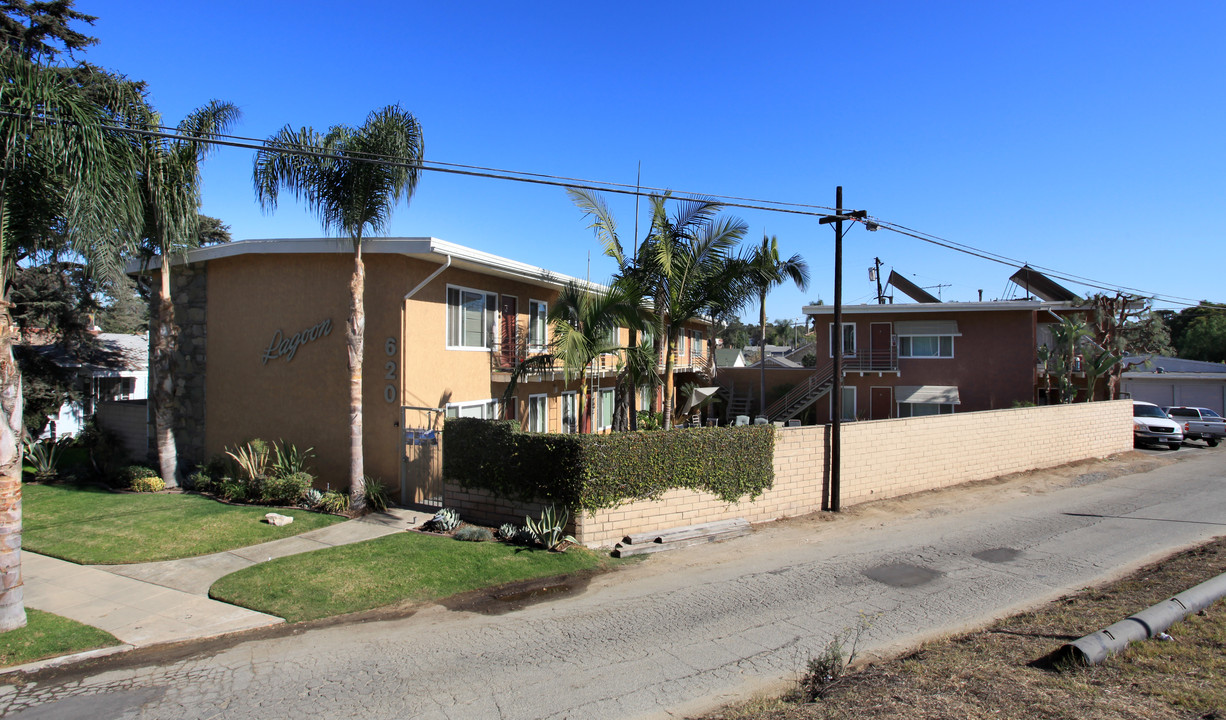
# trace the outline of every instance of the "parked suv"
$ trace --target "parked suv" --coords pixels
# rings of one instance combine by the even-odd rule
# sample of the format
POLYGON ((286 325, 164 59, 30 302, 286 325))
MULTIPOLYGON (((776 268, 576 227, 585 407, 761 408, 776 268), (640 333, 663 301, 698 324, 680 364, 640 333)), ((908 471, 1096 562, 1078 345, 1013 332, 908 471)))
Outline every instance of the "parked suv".
POLYGON ((1163 444, 1173 450, 1178 450, 1182 444, 1183 438, 1182 426, 1173 420, 1156 405, 1151 403, 1140 401, 1134 401, 1134 445, 1163 444))
POLYGON ((1164 409, 1173 420, 1182 424, 1185 439, 1199 439, 1205 441, 1208 446, 1215 447, 1226 434, 1226 419, 1211 409, 1202 407, 1177 406, 1164 409))

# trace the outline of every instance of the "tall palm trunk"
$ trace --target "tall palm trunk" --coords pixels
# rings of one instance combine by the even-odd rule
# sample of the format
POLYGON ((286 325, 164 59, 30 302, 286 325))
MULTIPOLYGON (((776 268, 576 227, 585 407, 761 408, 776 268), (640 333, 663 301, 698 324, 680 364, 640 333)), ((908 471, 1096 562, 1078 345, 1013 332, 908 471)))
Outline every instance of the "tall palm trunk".
POLYGON ((673 425, 672 419, 675 408, 673 404, 674 382, 673 371, 676 353, 676 338, 670 333, 667 343, 664 377, 664 386, 662 407, 664 420, 664 429, 671 429, 673 425))
POLYGON ((15 362, 12 350, 12 334, 15 330, 7 299, 7 288, 3 288, 4 300, 0 313, 0 632, 26 626, 20 553, 22 528, 22 496, 20 440, 22 429, 22 396, 21 377, 15 362))
POLYGON ((760 350, 761 398, 761 404, 759 412, 760 417, 765 415, 767 405, 766 400, 766 374, 765 370, 766 348, 766 317, 765 304, 766 294, 763 290, 760 294, 760 327, 761 331, 760 350))
POLYGON ((178 487, 179 479, 177 452, 174 430, 174 383, 172 367, 179 329, 175 323, 174 307, 171 295, 171 271, 168 257, 163 256, 160 271, 160 293, 158 299, 157 320, 152 351, 151 366, 153 374, 155 432, 160 474, 167 487, 178 487))
POLYGON ((359 514, 365 510, 366 504, 364 482, 363 419, 362 377, 365 327, 364 294, 365 275, 359 239, 355 244, 355 258, 353 275, 350 284, 351 301, 346 336, 350 377, 350 505, 352 513, 359 514))
MULTIPOLYGON (((12 341, 15 328, 8 301, 7 270, 0 260, 0 632, 26 626, 20 552, 22 529, 22 456, 20 449, 22 430, 23 401, 21 377, 12 352, 12 341)), ((0 176, 0 258, 2 258, 8 215, 7 209, 3 204, 7 172, 0 176)))

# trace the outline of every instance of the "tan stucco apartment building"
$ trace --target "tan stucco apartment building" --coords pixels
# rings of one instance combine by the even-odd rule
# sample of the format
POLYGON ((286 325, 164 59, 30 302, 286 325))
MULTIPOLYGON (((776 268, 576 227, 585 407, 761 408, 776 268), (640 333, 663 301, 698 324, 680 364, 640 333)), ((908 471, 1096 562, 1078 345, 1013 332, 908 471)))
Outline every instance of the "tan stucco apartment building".
MULTIPOLYGON (((551 271, 432 238, 391 238, 365 240, 362 252, 366 267, 363 411, 365 472, 383 481, 405 503, 435 502, 441 493, 441 429, 444 416, 505 417, 519 419, 528 431, 574 432, 578 422, 578 384, 566 381, 561 370, 538 373, 517 384, 516 402, 500 407, 515 360, 544 350, 549 341, 548 308, 567 282, 598 287, 551 271)), ((347 477, 349 422, 345 333, 353 259, 351 245, 342 238, 245 241, 197 249, 174 261, 172 294, 181 331, 176 376, 177 436, 181 460, 187 468, 251 438, 280 440, 315 449, 314 469, 321 483, 337 487, 347 477)), ((595 390, 593 424, 597 432, 611 424, 616 356, 597 362, 589 385, 595 390)), ((705 363, 709 331, 697 322, 686 334, 678 358, 678 385, 705 363)))

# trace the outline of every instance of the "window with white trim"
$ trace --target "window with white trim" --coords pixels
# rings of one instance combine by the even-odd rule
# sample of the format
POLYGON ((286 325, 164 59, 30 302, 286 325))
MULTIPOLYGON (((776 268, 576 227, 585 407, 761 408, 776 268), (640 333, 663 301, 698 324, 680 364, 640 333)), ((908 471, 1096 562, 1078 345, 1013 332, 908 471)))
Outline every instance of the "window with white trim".
POLYGON ((898 336, 899 358, 954 358, 954 335, 925 335, 923 336, 898 336))
POLYGON ((497 319, 497 294, 454 286, 447 286, 447 349, 487 349, 492 345, 497 319))
POLYGON ((532 351, 543 351, 548 343, 547 302, 530 299, 528 323, 529 347, 532 351))
POLYGON ((597 430, 606 430, 611 428, 614 409, 614 389, 600 389, 598 395, 598 415, 597 430))
POLYGON ((561 394, 560 409, 561 415, 560 432, 569 434, 578 432, 579 424, 579 419, 577 399, 577 392, 565 392, 561 394))
MULTIPOLYGON (((854 322, 843 324, 842 350, 845 357, 856 355, 856 326, 854 322)), ((833 329, 833 323, 828 324, 829 329, 828 333, 829 339, 829 356, 833 358, 834 354, 833 329)))
POLYGON ((547 404, 548 396, 544 394, 530 395, 528 399, 528 432, 544 433, 548 431, 548 413, 547 404))
MULTIPOLYGON (((857 398, 856 393, 856 387, 852 386, 844 386, 842 390, 842 402, 840 410, 841 421, 852 421, 856 420, 856 402, 857 398)), ((831 417, 833 417, 833 407, 831 407, 831 417)))
POLYGON ((498 419, 498 400, 494 399, 490 400, 448 403, 445 409, 445 416, 450 419, 459 417, 489 419, 498 419))
POLYGON ((954 405, 949 403, 912 403, 902 402, 898 404, 898 417, 917 417, 944 414, 950 414, 954 413, 954 405))
POLYGON ((688 331, 684 330, 678 333, 677 346, 677 355, 680 356, 685 354, 686 350, 686 338, 688 331))

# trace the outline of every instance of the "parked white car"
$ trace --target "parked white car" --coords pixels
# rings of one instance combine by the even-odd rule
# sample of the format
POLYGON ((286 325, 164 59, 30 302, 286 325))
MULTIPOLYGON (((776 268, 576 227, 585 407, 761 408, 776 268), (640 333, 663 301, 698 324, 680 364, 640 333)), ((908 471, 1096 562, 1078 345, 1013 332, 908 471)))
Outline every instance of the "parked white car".
POLYGON ((1154 404, 1141 401, 1134 401, 1134 445, 1165 445, 1172 450, 1177 450, 1182 446, 1183 438, 1182 426, 1177 422, 1171 419, 1161 408, 1154 404))

